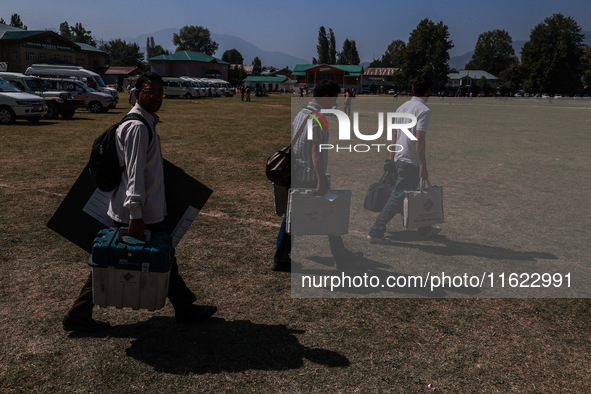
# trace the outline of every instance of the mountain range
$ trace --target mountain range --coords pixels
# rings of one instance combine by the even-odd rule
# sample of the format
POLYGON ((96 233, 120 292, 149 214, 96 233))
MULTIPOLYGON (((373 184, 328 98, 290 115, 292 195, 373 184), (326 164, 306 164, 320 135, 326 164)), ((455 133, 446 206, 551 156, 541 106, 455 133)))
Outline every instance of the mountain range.
MULTIPOLYGON (((311 63, 311 59, 306 59, 275 51, 266 51, 238 37, 230 35, 211 33, 211 39, 219 44, 218 50, 213 56, 220 59, 225 51, 231 49, 237 49, 242 55, 244 59, 244 64, 251 64, 255 57, 259 57, 262 64, 276 67, 280 69, 287 67, 292 70, 298 64, 307 64, 311 63)), ((179 29, 171 28, 158 31, 150 34, 146 34, 133 38, 124 39, 125 41, 137 43, 140 47, 141 51, 146 51, 146 42, 148 37, 154 37, 154 43, 174 53, 176 49, 172 43, 173 34, 179 32, 179 29)))
MULTIPOLYGON (((254 57, 259 57, 263 65, 273 66, 281 69, 285 67, 292 69, 298 64, 310 64, 312 60, 294 56, 278 51, 266 51, 243 39, 235 36, 222 34, 211 33, 211 38, 219 44, 219 50, 213 55, 218 58, 221 58, 223 52, 229 49, 236 49, 242 54, 245 64, 251 64, 254 57)), ((137 43, 142 51, 146 52, 146 42, 148 37, 154 37, 154 41, 156 45, 160 45, 165 49, 174 52, 175 48, 172 42, 173 34, 178 33, 179 29, 173 28, 169 28, 149 34, 145 34, 134 38, 124 38, 125 41, 137 43)), ((451 56, 449 63, 451 69, 462 70, 472 57, 474 51, 469 51, 462 55, 455 56, 451 56)), ((521 40, 517 40, 513 42, 513 47, 516 55, 519 56, 522 48, 526 41, 521 40)), ((591 31, 581 31, 585 36, 584 43, 591 46, 591 31)), ((364 62, 360 64, 366 69, 369 64, 369 62, 364 62)))

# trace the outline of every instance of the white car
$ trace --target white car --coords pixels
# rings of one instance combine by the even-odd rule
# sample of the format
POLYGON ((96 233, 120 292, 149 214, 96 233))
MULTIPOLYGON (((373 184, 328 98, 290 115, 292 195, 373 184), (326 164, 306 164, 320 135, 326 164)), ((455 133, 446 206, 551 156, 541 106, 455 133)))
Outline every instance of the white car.
POLYGON ((38 122, 47 112, 48 108, 44 99, 38 96, 22 92, 17 88, 5 80, 0 78, 0 124, 9 124, 14 123, 17 118, 25 118, 31 122, 38 122))

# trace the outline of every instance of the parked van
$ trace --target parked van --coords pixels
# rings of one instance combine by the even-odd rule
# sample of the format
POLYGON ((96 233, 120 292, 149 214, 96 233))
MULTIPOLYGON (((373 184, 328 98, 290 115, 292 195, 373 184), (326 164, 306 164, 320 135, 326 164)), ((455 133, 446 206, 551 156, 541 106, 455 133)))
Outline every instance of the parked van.
POLYGON ((100 75, 96 73, 79 66, 53 65, 48 64, 35 64, 25 70, 25 74, 48 78, 49 77, 66 79, 66 78, 79 80, 96 90, 100 92, 109 94, 113 97, 113 101, 115 105, 118 103, 119 98, 117 90, 106 86, 100 75))
POLYGON ((0 124, 9 124, 14 123, 17 118, 25 118, 31 122, 38 122, 47 112, 47 106, 44 99, 38 96, 23 92, 19 89, 0 77, 0 124))
POLYGON ((76 108, 82 104, 81 100, 74 99, 69 93, 65 91, 48 89, 40 78, 34 76, 30 76, 19 73, 5 72, 0 72, 0 78, 4 79, 24 92, 36 95, 44 98, 48 107, 48 111, 45 117, 51 119, 57 119, 60 115, 65 118, 70 118, 74 115, 76 108))
POLYGON ((208 96, 212 96, 219 97, 224 94, 220 85, 215 83, 212 79, 206 78, 202 78, 201 81, 206 85, 208 92, 208 96))
POLYGON ((76 99, 82 100, 81 106, 94 113, 107 112, 110 108, 114 108, 115 104, 112 96, 108 94, 96 91, 81 81, 77 80, 69 79, 42 78, 45 85, 53 89, 63 90, 68 92, 76 99))
POLYGON ((189 82, 190 85, 193 89, 194 90, 197 97, 203 97, 206 95, 206 91, 204 87, 202 85, 197 78, 185 76, 181 76, 181 80, 189 82))
POLYGON ((193 86, 190 81, 186 80, 176 77, 163 77, 163 85, 164 95, 168 97, 182 96, 188 99, 194 98, 199 96, 199 94, 193 86))
POLYGON ((210 79, 211 82, 215 84, 218 89, 219 89, 220 93, 227 97, 231 97, 235 94, 235 90, 229 82, 219 79, 210 79))

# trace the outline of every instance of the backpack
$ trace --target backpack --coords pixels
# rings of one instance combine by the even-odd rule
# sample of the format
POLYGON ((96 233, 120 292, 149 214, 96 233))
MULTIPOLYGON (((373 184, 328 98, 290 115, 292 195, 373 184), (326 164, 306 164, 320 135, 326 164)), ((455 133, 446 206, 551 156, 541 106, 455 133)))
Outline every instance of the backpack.
POLYGON ((96 138, 92 146, 88 167, 90 174, 94 180, 97 187, 102 191, 107 192, 115 190, 120 183, 124 166, 120 166, 117 153, 116 132, 119 126, 123 123, 130 120, 137 120, 142 121, 149 131, 149 144, 152 140, 152 130, 148 123, 141 115, 132 113, 127 115, 118 123, 111 126, 96 138))

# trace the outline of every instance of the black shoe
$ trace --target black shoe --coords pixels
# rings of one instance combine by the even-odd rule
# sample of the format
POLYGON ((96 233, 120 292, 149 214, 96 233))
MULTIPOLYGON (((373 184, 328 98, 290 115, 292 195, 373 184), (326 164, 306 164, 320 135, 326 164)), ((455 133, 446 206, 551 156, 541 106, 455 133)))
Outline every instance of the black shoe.
POLYGON ((66 315, 62 322, 63 329, 66 331, 91 332, 97 332, 106 330, 111 327, 110 322, 98 321, 91 318, 77 318, 66 315))
POLYGON ((291 272, 291 260, 284 262, 273 262, 273 264, 271 268, 273 271, 284 272, 291 272))
POLYGON ((201 321, 211 316, 217 312, 217 306, 203 306, 191 304, 188 308, 184 308, 175 311, 175 318, 178 323, 185 324, 201 321))

